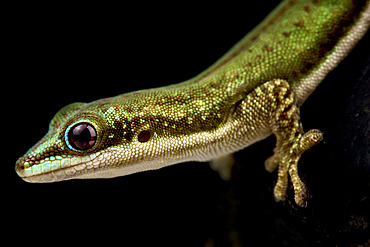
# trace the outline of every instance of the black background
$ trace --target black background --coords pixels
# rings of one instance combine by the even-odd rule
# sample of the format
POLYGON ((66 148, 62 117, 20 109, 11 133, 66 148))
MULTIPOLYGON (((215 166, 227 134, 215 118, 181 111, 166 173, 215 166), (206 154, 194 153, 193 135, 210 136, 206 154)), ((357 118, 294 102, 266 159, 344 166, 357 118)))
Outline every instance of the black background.
POLYGON ((185 163, 158 170, 113 179, 77 180, 47 184, 32 184, 24 182, 14 171, 14 162, 47 133, 48 123, 60 108, 72 102, 87 102, 131 91, 177 83, 195 76, 214 62, 256 25, 276 6, 279 1, 261 2, 243 5, 230 2, 214 3, 210 6, 195 4, 173 4, 143 3, 120 5, 89 3, 78 5, 68 3, 12 6, 9 11, 5 65, 4 69, 6 76, 2 89, 2 141, 2 185, 3 223, 6 230, 5 235, 20 243, 45 245, 56 244, 96 244, 130 246, 156 245, 161 246, 253 246, 267 244, 282 246, 346 245, 366 242, 369 231, 370 192, 369 139, 369 71, 370 63, 368 34, 335 71, 328 76, 301 108, 301 113, 304 129, 317 128, 324 131, 325 139, 320 145, 305 153, 301 160, 300 171, 309 188, 311 197, 308 208, 302 209, 294 205, 291 190, 286 203, 277 203, 273 201, 272 190, 277 173, 270 174, 264 170, 263 161, 272 154, 275 138, 271 137, 236 154, 237 163, 232 181, 224 182, 204 163, 185 163))

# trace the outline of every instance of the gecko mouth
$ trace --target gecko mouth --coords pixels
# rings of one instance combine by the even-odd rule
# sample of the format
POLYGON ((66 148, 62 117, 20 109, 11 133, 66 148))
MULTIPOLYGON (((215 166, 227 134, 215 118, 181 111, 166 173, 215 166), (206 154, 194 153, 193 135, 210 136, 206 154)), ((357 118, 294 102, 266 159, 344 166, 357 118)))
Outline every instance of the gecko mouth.
POLYGON ((58 181, 67 180, 80 177, 88 173, 95 172, 97 169, 102 170, 106 170, 105 164, 103 160, 104 155, 98 155, 100 156, 92 157, 87 156, 85 157, 78 157, 64 158, 64 160, 53 160, 47 159, 40 162, 31 166, 25 165, 24 159, 20 158, 16 163, 15 169, 18 175, 24 180, 28 182, 37 183, 57 182, 58 181))
POLYGON ((77 176, 79 175, 77 174, 82 174, 82 172, 74 173, 72 172, 75 171, 73 167, 68 167, 70 168, 64 168, 57 170, 35 175, 24 175, 22 171, 23 170, 16 170, 18 174, 24 181, 34 183, 47 183, 61 181, 71 179, 77 176))
MULTIPOLYGON (((86 173, 86 172, 90 172, 87 168, 80 170, 75 169, 83 164, 81 164, 69 167, 54 169, 56 170, 42 172, 42 167, 33 166, 29 168, 26 168, 21 165, 20 162, 17 162, 16 167, 16 172, 24 181, 34 183, 47 183, 54 182, 76 178, 86 173), (37 171, 41 169, 41 172, 37 171)), ((91 171, 94 170, 95 169, 91 169, 91 171)))
MULTIPOLYGON (((48 183, 74 179, 110 178, 127 175, 148 170, 148 163, 142 163, 121 165, 117 164, 113 165, 107 164, 105 159, 110 155, 108 152, 107 152, 92 156, 66 158, 61 162, 56 160, 50 161, 43 161, 39 164, 27 167, 23 164, 23 160, 21 157, 16 163, 16 172, 24 181, 34 183, 48 183)), ((149 165, 150 170, 162 168, 162 166, 149 165)))

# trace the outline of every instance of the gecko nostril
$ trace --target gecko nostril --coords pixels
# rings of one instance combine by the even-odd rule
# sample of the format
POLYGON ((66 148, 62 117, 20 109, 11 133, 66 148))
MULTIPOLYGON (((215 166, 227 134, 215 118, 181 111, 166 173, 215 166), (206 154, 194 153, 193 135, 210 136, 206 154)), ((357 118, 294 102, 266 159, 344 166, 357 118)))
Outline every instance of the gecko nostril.
POLYGON ((16 165, 15 167, 17 172, 24 172, 29 166, 30 168, 30 163, 20 158, 20 159, 17 160, 15 165, 16 165))
POLYGON ((22 159, 17 160, 17 161, 15 165, 15 169, 18 174, 20 174, 24 173, 24 172, 26 168, 25 164, 23 164, 25 163, 20 160, 22 159))

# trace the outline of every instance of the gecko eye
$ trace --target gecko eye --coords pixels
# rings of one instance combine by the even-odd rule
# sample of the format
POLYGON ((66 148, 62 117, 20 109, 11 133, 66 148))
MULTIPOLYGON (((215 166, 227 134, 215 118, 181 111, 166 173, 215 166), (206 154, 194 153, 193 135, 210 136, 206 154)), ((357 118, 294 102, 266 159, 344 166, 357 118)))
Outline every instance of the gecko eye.
POLYGON ((73 149, 80 150, 87 150, 93 147, 96 142, 97 138, 97 134, 95 128, 91 125, 87 123, 81 123, 77 124, 70 129, 68 135, 68 139, 69 145, 71 145, 73 149))

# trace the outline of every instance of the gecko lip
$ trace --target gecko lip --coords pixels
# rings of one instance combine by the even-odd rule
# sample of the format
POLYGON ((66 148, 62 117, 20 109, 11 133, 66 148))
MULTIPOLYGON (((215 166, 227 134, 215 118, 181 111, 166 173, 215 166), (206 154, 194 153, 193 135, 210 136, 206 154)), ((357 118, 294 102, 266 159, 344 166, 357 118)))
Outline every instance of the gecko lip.
MULTIPOLYGON (((65 162, 61 162, 61 160, 43 161, 36 165, 36 164, 29 167, 22 166, 23 157, 16 161, 15 169, 17 173, 24 181, 34 183, 47 183, 75 179, 98 178, 110 178, 118 176, 117 173, 117 167, 112 167, 104 161, 104 157, 106 157, 110 154, 104 153, 106 154, 98 154, 82 157, 72 157, 64 160, 65 162)), ((126 167, 118 170, 123 170, 123 174, 130 174, 137 170, 130 167, 126 167)))
POLYGON ((40 164, 25 168, 22 164, 22 158, 19 158, 16 163, 15 169, 17 173, 23 180, 27 182, 40 183, 54 182, 76 178, 82 176, 95 170, 96 166, 95 167, 91 165, 92 161, 85 161, 78 163, 65 167, 61 167, 59 162, 44 162, 40 164))
POLYGON ((67 168, 62 168, 58 170, 48 172, 40 174, 34 175, 30 175, 28 176, 23 173, 22 174, 22 170, 17 170, 18 175, 25 181, 27 182, 34 183, 46 183, 57 182, 61 181, 74 179, 82 177, 87 174, 94 172, 94 169, 86 169, 79 171, 76 172, 76 169, 73 167, 65 167, 67 168))
MULTIPOLYGON (((60 169, 61 170, 52 171, 35 175, 27 175, 26 173, 26 169, 23 167, 22 169, 21 163, 21 159, 17 160, 15 169, 17 173, 24 181, 33 183, 37 182, 38 183, 43 182, 43 183, 60 181, 74 177, 75 176, 68 176, 66 173, 67 170, 74 169, 73 167, 69 167, 60 169)), ((78 175, 76 174, 70 174, 73 175, 78 175)))

